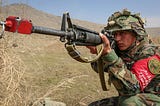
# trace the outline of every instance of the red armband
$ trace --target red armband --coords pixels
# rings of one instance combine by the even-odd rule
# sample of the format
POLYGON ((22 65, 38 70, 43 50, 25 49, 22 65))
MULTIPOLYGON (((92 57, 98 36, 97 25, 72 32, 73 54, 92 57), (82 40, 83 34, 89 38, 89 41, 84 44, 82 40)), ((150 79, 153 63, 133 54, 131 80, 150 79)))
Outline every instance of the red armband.
POLYGON ((160 73, 159 67, 160 69, 160 56, 156 55, 155 55, 153 56, 152 56, 148 58, 139 60, 140 61, 135 62, 131 69, 131 72, 136 75, 137 81, 138 79, 140 86, 142 92, 143 90, 150 82, 155 76, 156 72, 157 74, 159 70, 160 73), (152 63, 155 62, 156 62, 156 64, 152 63))

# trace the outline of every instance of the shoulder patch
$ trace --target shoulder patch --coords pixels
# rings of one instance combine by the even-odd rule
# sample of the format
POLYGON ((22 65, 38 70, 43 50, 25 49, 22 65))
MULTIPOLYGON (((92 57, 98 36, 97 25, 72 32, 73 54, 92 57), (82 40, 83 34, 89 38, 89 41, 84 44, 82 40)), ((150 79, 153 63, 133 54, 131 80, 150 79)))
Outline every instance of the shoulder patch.
POLYGON ((152 74, 160 74, 160 61, 156 59, 151 59, 150 61, 149 59, 148 65, 149 69, 152 74))

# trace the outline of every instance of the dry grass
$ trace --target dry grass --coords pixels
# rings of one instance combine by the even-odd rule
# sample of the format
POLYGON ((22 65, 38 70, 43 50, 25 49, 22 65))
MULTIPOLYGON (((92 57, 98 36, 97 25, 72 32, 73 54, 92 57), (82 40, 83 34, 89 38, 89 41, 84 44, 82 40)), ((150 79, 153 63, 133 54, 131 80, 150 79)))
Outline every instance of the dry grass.
POLYGON ((160 45, 160 37, 158 36, 154 37, 152 39, 153 42, 160 45))
POLYGON ((67 106, 87 106, 91 102, 95 100, 103 98, 112 96, 117 94, 113 88, 109 92, 105 92, 101 90, 101 88, 98 77, 86 64, 82 64, 71 59, 66 53, 63 47, 63 45, 52 37, 45 37, 37 35, 28 36, 16 35, 16 39, 10 34, 7 38, 7 36, 3 39, 0 40, 0 73, 1 71, 0 78, 0 106, 37 106, 38 103, 42 101, 46 98, 51 98, 52 100, 61 101, 67 104, 67 106), (13 43, 14 44, 18 43, 18 47, 13 47, 13 43), (58 46, 59 50, 57 51, 54 45, 58 46))
MULTIPOLYGON (((0 50, 1 55, 0 84, 0 106, 36 106, 39 102, 44 100, 46 98, 50 98, 56 101, 61 101, 67 104, 67 106, 87 106, 87 104, 97 99, 106 97, 106 95, 110 95, 112 93, 104 92, 102 91, 100 85, 98 75, 92 71, 89 64, 84 64, 77 62, 69 57, 64 49, 64 45, 59 42, 53 37, 48 37, 37 35, 28 36, 9 33, 6 33, 5 39, 0 40, 1 45, 0 50), (18 46, 13 48, 13 44, 18 46), (59 50, 56 50, 58 46, 59 50)), ((111 90, 111 92, 116 94, 114 90, 111 90)))
POLYGON ((87 77, 89 76, 85 75, 81 75, 79 76, 75 76, 71 78, 64 79, 61 81, 55 86, 48 87, 48 91, 42 96, 43 97, 37 98, 37 100, 32 103, 32 106, 36 106, 38 104, 46 98, 48 97, 55 92, 61 90, 65 90, 67 88, 71 88, 73 84, 77 83, 75 81, 75 80, 80 78, 87 77))
POLYGON ((27 91, 26 90, 25 80, 23 76, 25 72, 25 67, 23 63, 19 57, 20 56, 15 55, 13 51, 10 50, 14 47, 10 45, 12 41, 7 38, 3 39, 0 39, 0 74, 0 90, 1 88, 0 95, 0 105, 5 106, 18 106, 22 105, 25 106, 27 99, 25 94, 23 93, 27 91))

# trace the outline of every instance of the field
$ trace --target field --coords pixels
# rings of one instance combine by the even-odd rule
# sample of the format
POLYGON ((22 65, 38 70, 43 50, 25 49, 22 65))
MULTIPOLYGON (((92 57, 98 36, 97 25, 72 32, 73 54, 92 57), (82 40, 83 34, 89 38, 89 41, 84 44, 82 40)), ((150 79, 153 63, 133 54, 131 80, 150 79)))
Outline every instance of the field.
MULTIPOLYGON (((78 62, 70 57, 65 49, 63 44, 56 38, 48 36, 38 35, 34 34, 30 36, 26 35, 13 34, 13 35, 9 34, 9 38, 3 39, 8 41, 11 40, 10 43, 5 45, 7 49, 1 54, 6 54, 9 59, 7 60, 9 64, 8 69, 3 69, 5 72, 3 76, 11 75, 5 79, 5 84, 4 90, 7 94, 3 95, 8 103, 7 105, 12 105, 13 102, 16 102, 15 106, 21 106, 25 104, 31 103, 35 103, 46 98, 50 98, 56 101, 61 101, 65 103, 69 106, 85 106, 89 103, 95 100, 111 96, 111 94, 117 95, 113 88, 109 91, 102 91, 98 76, 98 74, 91 70, 90 64, 82 63, 78 62), (9 86, 8 82, 15 85, 16 86, 10 85, 9 86), (5 90, 5 87, 10 88, 5 90), (9 95, 8 92, 12 92, 9 95), (11 61, 14 63, 9 62, 11 61), (12 38, 13 36, 14 40, 12 38)), ((8 64, 4 65, 8 66, 8 64)), ((7 36, 8 32, 6 35, 7 36)))
MULTIPOLYGON (((29 35, 24 35, 15 33, 11 33, 5 32, 5 36, 4 39, 0 39, 0 51, 1 55, 0 62, 1 62, 0 69, 1 74, 0 75, 0 106, 36 106, 36 104, 46 98, 50 98, 51 100, 64 102, 68 106, 86 106, 90 103, 96 100, 113 96, 117 96, 117 93, 112 85, 109 91, 103 91, 101 87, 99 79, 98 74, 91 69, 90 64, 77 62, 77 61, 72 59, 67 53, 64 46, 64 43, 60 42, 58 37, 54 37, 46 35, 33 34, 29 35)), ((30 8, 30 16, 37 25, 41 25, 50 27, 54 26, 55 28, 59 28, 60 24, 60 17, 55 17, 37 10, 30 8), (47 24, 40 20, 48 20, 48 18, 51 19, 51 23, 47 24), (40 18, 35 15, 36 13, 40 13, 40 18)), ((78 24, 79 23, 85 27, 91 26, 89 27, 92 29, 98 30, 101 29, 103 25, 100 25, 93 23, 77 20, 74 19, 73 21, 78 24)), ((153 41, 156 43, 160 44, 160 40, 159 36, 154 36, 153 41)), ((147 29, 152 34, 157 34, 158 29, 147 29)), ((13 7, 18 5, 16 5, 10 7, 12 10, 17 8, 13 7)), ((88 52, 84 46, 83 48, 84 52, 88 52)), ((107 81, 107 73, 106 75, 106 83, 107 81)))

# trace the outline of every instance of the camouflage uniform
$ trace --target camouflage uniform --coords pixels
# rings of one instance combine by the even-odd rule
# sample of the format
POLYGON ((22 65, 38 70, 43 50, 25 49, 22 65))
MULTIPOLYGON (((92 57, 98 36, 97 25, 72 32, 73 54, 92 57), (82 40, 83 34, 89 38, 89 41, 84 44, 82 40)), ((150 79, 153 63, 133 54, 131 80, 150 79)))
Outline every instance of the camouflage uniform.
MULTIPOLYGON (((105 28, 105 30, 109 31, 110 33, 114 35, 114 32, 123 30, 132 31, 137 34, 136 35, 136 39, 141 43, 137 46, 136 43, 132 44, 127 50, 123 51, 118 50, 117 46, 108 54, 107 54, 102 57, 104 64, 104 71, 109 73, 109 82, 113 83, 119 94, 119 96, 110 98, 108 98, 91 103, 89 106, 160 106, 160 59, 159 50, 158 46, 155 46, 151 43, 149 43, 148 36, 143 26, 144 22, 143 21, 139 16, 138 14, 131 14, 128 10, 124 10, 121 12, 117 12, 112 15, 108 20, 108 24, 105 28), (142 66, 138 64, 143 63, 146 65, 144 66, 146 70, 140 74, 139 73, 140 70, 136 67, 141 66, 139 67, 141 70, 142 66), (146 73, 147 71, 147 75, 142 75, 146 73)), ((93 69, 97 72, 97 66, 96 62, 91 64, 93 69)))

